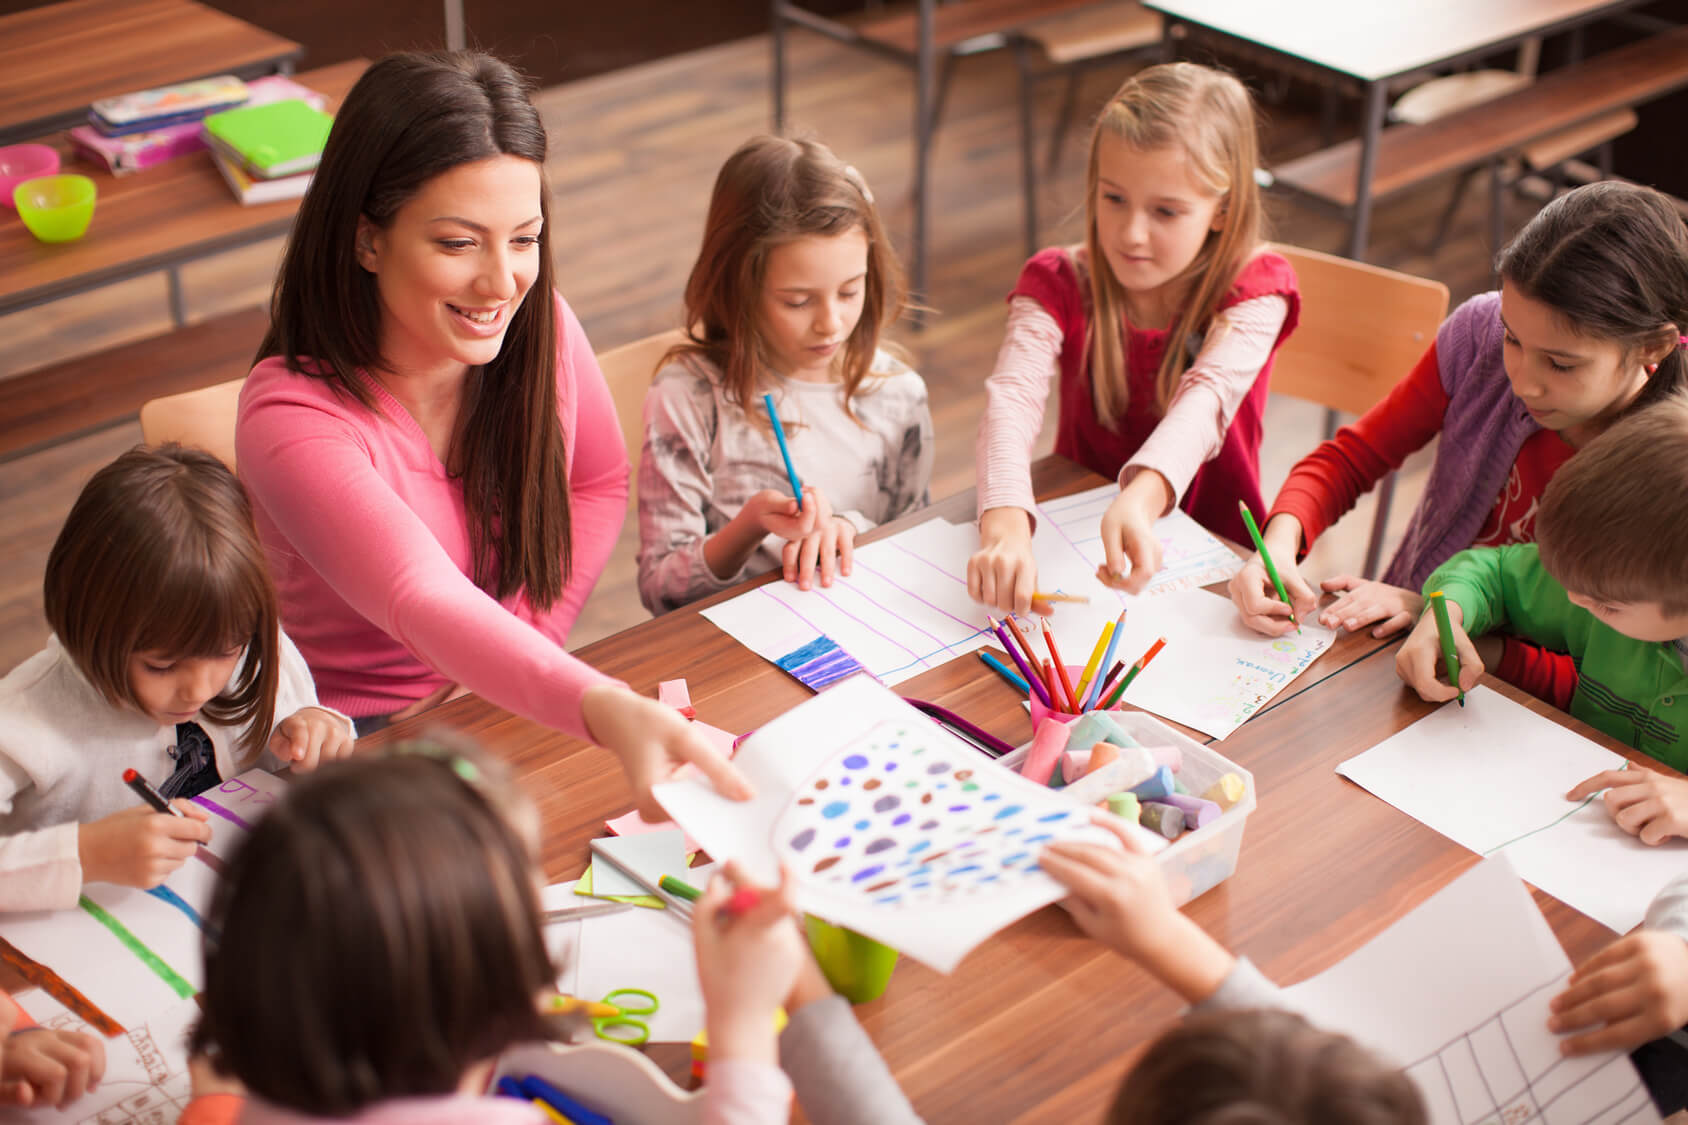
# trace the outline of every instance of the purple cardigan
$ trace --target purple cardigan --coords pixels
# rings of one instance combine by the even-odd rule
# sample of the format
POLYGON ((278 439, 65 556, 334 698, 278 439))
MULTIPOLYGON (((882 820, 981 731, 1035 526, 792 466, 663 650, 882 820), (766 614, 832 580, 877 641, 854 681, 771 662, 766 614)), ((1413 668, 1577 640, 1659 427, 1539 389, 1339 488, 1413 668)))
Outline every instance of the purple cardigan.
POLYGON ((1500 321, 1499 292, 1488 292, 1465 301, 1443 322, 1435 344, 1440 381, 1448 396, 1438 448, 1421 501, 1382 580, 1391 585, 1418 590, 1435 568, 1459 551, 1470 547, 1501 490, 1524 442, 1541 428, 1511 389, 1503 364, 1503 331, 1500 321))

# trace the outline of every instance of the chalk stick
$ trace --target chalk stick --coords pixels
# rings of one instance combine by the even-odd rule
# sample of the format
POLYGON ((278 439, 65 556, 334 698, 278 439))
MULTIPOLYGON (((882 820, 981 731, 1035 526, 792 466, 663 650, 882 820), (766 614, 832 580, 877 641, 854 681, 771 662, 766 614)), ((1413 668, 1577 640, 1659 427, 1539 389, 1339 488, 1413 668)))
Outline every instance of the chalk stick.
POLYGON ((1044 722, 1037 729, 1032 746, 1021 766, 1021 775, 1041 785, 1048 785, 1069 739, 1070 729, 1068 725, 1058 722, 1044 722))
POLYGON ((1140 784, 1130 787, 1139 799, 1147 801, 1157 800, 1175 791, 1173 779, 1170 769, 1160 765, 1149 778, 1140 784))
POLYGON ((1086 773, 1099 769, 1111 762, 1121 759, 1121 748, 1106 742, 1100 742, 1093 745, 1086 767, 1086 773))
POLYGON ((1149 751, 1159 765, 1165 765, 1175 773, 1181 770, 1183 762, 1181 749, 1174 745, 1148 747, 1149 751))
POLYGON ((1186 796, 1191 795, 1189 789, 1180 777, 1174 774, 1173 781, 1175 793, 1181 794, 1186 796))
POLYGON ((1164 802, 1182 810, 1188 827, 1199 828, 1211 823, 1222 815, 1222 810, 1218 804, 1214 802, 1180 793, 1171 793, 1160 799, 1164 802))
POLYGON ((1072 724, 1073 732, 1071 741, 1074 746, 1088 747, 1103 741, 1122 747, 1138 745, 1137 741, 1127 734, 1114 715, 1099 711, 1092 711, 1084 714, 1072 724))
POLYGON ((695 719, 696 712, 690 701, 688 688, 686 680, 682 678, 660 682, 658 686, 658 695, 659 701, 676 709, 688 719, 695 719))
POLYGON ((1062 755, 1059 767, 1061 775, 1069 781, 1076 780, 1081 777, 1088 771, 1092 754, 1092 750, 1071 748, 1071 743, 1069 738, 1069 748, 1062 755))
POLYGON ((1107 798, 1107 805, 1110 812, 1134 823, 1140 822, 1141 806, 1135 794, 1127 792, 1113 794, 1107 798))
POLYGON ((1139 759, 1131 756, 1130 751, 1138 748, 1129 748, 1120 758, 1093 769, 1082 779, 1070 783, 1061 791, 1077 803, 1089 805, 1103 801, 1110 795, 1131 789, 1135 785, 1141 784, 1155 772, 1146 757, 1139 759))
POLYGON ((1246 793, 1246 786, 1241 776, 1235 773, 1227 773, 1221 777, 1202 795, 1203 799, 1216 803, 1223 809, 1227 810, 1240 801, 1246 793))
POLYGON ((1175 840, 1184 832, 1186 825, 1184 812, 1175 806, 1155 801, 1143 801, 1139 823, 1170 840, 1175 840))

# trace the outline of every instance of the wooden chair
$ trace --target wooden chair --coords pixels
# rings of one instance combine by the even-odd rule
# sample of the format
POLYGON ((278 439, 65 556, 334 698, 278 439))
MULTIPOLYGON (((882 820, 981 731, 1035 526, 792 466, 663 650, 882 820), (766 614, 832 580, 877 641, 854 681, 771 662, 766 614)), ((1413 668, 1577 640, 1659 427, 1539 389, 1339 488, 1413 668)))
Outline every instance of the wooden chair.
POLYGON ((645 396, 659 363, 668 350, 685 339, 684 333, 677 328, 628 343, 598 354, 597 359, 610 390, 632 468, 629 493, 629 513, 636 513, 638 473, 643 440, 642 408, 645 396))
POLYGON ((1058 162, 1061 146, 1076 110, 1079 84, 1084 71, 1128 58, 1157 59, 1166 54, 1161 16, 1135 0, 1106 0, 1100 3, 1040 18, 1017 29, 1013 34, 1014 54, 1019 75, 1020 130, 1026 253, 1028 258, 1038 250, 1037 173, 1032 123, 1035 85, 1045 79, 1065 76, 1065 88, 1048 148, 1047 166, 1052 171, 1058 162), (1034 62, 1041 57, 1041 68, 1034 62))
POLYGON ((236 467, 235 444, 235 427, 239 395, 245 379, 240 378, 210 386, 150 400, 140 407, 139 417, 144 441, 151 446, 171 441, 204 449, 219 457, 233 471, 236 467))
MULTIPOLYGON (((1272 390, 1352 414, 1362 414, 1384 397, 1413 367, 1433 341, 1449 305, 1449 289, 1442 283, 1302 248, 1281 245, 1275 247, 1296 269, 1302 298, 1300 323, 1279 351, 1272 374, 1272 390)), ((1395 482, 1393 473, 1378 484, 1377 506, 1362 573, 1369 578, 1377 573, 1395 482)))

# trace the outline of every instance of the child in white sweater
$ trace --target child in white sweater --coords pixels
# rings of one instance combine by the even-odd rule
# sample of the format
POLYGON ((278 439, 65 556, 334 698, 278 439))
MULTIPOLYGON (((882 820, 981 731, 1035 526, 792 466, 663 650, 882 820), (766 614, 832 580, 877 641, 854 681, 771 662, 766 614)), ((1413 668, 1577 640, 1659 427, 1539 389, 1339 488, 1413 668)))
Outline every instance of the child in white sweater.
POLYGON ((0 910, 52 909, 75 906, 84 881, 154 887, 211 837, 205 813, 185 800, 253 765, 267 749, 277 761, 304 769, 348 752, 354 739, 349 719, 317 706, 309 669, 279 627, 277 602, 243 488, 224 465, 208 453, 171 446, 130 451, 95 474, 75 503, 49 556, 44 587, 46 616, 53 632, 46 647, 0 680, 0 910), (129 768, 151 783, 182 815, 164 814, 140 803, 123 778, 129 768))

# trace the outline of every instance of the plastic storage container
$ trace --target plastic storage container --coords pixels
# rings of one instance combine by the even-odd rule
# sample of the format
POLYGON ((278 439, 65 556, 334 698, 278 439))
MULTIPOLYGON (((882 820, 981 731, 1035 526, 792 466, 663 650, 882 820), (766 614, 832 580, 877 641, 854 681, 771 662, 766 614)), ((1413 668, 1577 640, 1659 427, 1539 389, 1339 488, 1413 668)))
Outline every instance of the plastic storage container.
MULTIPOLYGON (((1204 828, 1189 830, 1154 857, 1167 879, 1174 903, 1182 906, 1231 876, 1236 871, 1246 819, 1256 806, 1255 784, 1251 773, 1215 751, 1140 711, 1109 712, 1129 735, 1144 747, 1177 746, 1182 754, 1182 767, 1175 776, 1197 797, 1226 773, 1237 773, 1245 783, 1243 798, 1204 828)), ((1029 748, 1029 742, 998 760, 1016 773, 1029 748)))

